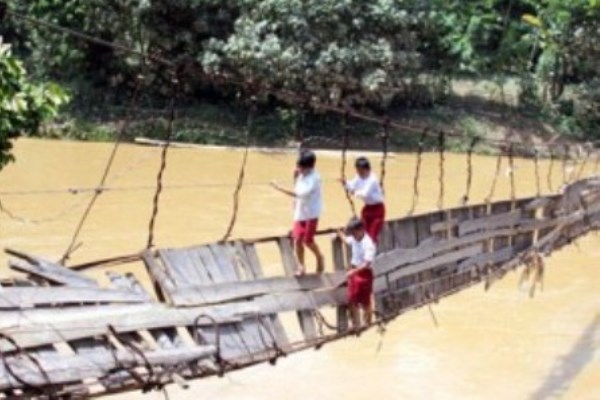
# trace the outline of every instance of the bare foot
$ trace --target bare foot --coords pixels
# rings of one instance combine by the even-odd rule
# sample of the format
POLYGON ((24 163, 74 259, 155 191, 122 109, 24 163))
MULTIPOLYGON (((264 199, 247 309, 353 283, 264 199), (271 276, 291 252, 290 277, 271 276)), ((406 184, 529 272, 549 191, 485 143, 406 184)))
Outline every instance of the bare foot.
POLYGON ((306 271, 304 267, 303 266, 299 266, 296 270, 294 275, 297 277, 301 277, 305 275, 306 273, 306 271))

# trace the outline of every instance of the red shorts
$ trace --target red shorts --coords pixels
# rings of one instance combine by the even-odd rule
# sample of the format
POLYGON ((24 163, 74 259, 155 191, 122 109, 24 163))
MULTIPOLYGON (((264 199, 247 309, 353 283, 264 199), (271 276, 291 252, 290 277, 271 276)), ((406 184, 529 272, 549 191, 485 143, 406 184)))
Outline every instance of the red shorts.
POLYGON ((362 220, 365 227, 366 232, 375 243, 379 242, 378 241, 379 235, 382 229, 383 225, 385 221, 385 206, 382 202, 378 204, 370 205, 365 205, 362 210, 362 220))
POLYGON ((292 238, 297 241, 300 241, 305 244, 313 244, 318 225, 318 219, 310 219, 312 220, 296 221, 294 223, 292 233, 292 238))
POLYGON ((374 276, 371 268, 366 268, 348 278, 348 301, 349 305, 356 305, 369 306, 371 303, 371 299, 373 291, 373 284, 374 276))

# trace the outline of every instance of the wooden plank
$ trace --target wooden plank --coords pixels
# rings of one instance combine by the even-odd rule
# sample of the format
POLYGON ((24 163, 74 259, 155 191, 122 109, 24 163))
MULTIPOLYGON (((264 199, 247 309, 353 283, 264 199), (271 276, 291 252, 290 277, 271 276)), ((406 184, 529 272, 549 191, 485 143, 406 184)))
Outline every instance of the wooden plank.
POLYGON ((175 287, 185 285, 191 280, 196 280, 186 271, 188 263, 187 259, 183 257, 180 251, 176 250, 164 249, 166 250, 158 250, 159 257, 165 267, 165 271, 175 284, 175 287))
POLYGON ((247 256, 248 264, 252 273, 252 275, 255 279, 260 278, 264 276, 261 266, 259 258, 254 244, 244 244, 243 246, 247 256))
POLYGON ((27 273, 50 282, 57 284, 78 287, 96 287, 99 285, 95 281, 65 267, 39 259, 35 259, 33 263, 20 260, 10 260, 9 265, 12 269, 27 273))
MULTIPOLYGON (((293 276, 296 269, 296 262, 293 252, 290 238, 280 238, 278 241, 280 252, 284 269, 287 276, 293 276)), ((318 336, 315 322, 311 311, 305 310, 301 311, 298 311, 298 318, 301 330, 304 336, 305 340, 312 340, 318 336)))
POLYGON ((176 284, 166 273, 163 266, 157 261, 155 257, 150 251, 147 250, 142 253, 142 259, 152 281, 158 300, 162 301, 171 300, 170 295, 173 291, 176 285, 176 284))
MULTIPOLYGON (((199 254, 208 273, 213 283, 218 283, 233 282, 237 281, 237 276, 231 265, 219 245, 211 244, 213 245, 204 246, 197 248, 199 254)), ((219 328, 224 345, 229 349, 225 352, 231 357, 237 357, 246 354, 250 356, 251 349, 257 346, 255 338, 245 333, 244 326, 246 323, 232 324, 219 328)))
MULTIPOLYGON (((483 249, 483 244, 477 244, 457 251, 448 253, 440 256, 434 257, 425 261, 412 264, 402 268, 397 269, 387 273, 386 279, 389 281, 395 281, 407 276, 419 273, 448 264, 453 262, 457 262, 481 253, 483 249)), ((382 290, 382 286, 388 284, 378 270, 376 273, 376 286, 378 287, 378 291, 382 290)))
MULTIPOLYGON (((247 265, 246 266, 248 277, 250 279, 259 279, 264 277, 256 249, 254 244, 244 244, 240 242, 235 242, 239 252, 245 252, 247 265)), ((271 314, 267 316, 271 323, 268 326, 271 330, 277 342, 277 345, 282 349, 287 349, 289 345, 289 340, 283 325, 278 315, 276 314, 271 314)))
MULTIPOLYGON (((332 257, 335 271, 341 273, 339 274, 344 274, 344 280, 347 266, 344 257, 344 244, 341 239, 336 237, 332 242, 332 257)), ((348 311, 348 306, 339 306, 336 311, 337 317, 337 331, 340 333, 347 331, 349 326, 348 311)), ((393 229, 391 232, 393 233, 393 229)))
MULTIPOLYGON (((135 367, 139 365, 139 356, 128 350, 116 350, 115 352, 97 353, 82 355, 47 357, 38 358, 41 369, 45 371, 45 376, 40 373, 37 367, 25 358, 9 358, 11 370, 25 381, 32 385, 46 386, 48 378, 51 384, 57 385, 80 381, 85 381, 95 378, 100 378, 122 366, 129 367, 135 367)), ((199 346, 181 349, 159 350, 144 352, 145 360, 153 366, 171 366, 183 363, 190 363, 216 355, 216 348, 212 346, 199 346)), ((21 383, 15 379, 6 370, 4 365, 0 365, 0 389, 18 388, 23 387, 21 383)))
POLYGON ((5 289, 0 297, 0 309, 22 309, 37 306, 61 305, 76 304, 111 303, 138 303, 147 302, 146 298, 130 291, 84 287, 14 287, 5 289))
POLYGON ((495 265, 503 263, 511 259, 515 254, 511 247, 507 247, 498 251, 490 253, 485 253, 477 254, 469 258, 462 261, 458 264, 458 272, 460 273, 472 268, 476 266, 481 268, 487 264, 495 265))
POLYGON ((462 222, 458 228, 459 236, 464 236, 467 234, 483 230, 491 230, 514 226, 521 218, 521 210, 512 211, 495 215, 491 215, 487 217, 482 217, 472 220, 462 222))
POLYGON ((418 243, 416 229, 416 219, 413 217, 401 220, 399 220, 396 227, 396 248, 412 248, 416 247, 418 243))
POLYGON ((271 293, 283 293, 293 291, 302 291, 332 288, 345 281, 345 273, 342 272, 317 275, 307 275, 300 277, 280 277, 266 278, 249 281, 226 282, 209 285, 186 286, 175 289, 172 293, 173 304, 178 305, 191 305, 187 298, 203 299, 197 305, 221 303, 251 298, 271 293))
POLYGON ((457 227, 460 221, 458 218, 451 218, 450 220, 433 223, 430 228, 430 230, 432 234, 443 233, 449 230, 451 230, 457 227))
MULTIPOLYGON (((162 304, 154 303, 145 303, 136 305, 85 306, 61 309, 60 314, 54 309, 34 309, 22 311, 4 311, 0 320, 0 331, 10 335, 23 347, 38 346, 106 334, 108 325, 112 326, 119 332, 128 332, 146 329, 154 329, 177 326, 191 326, 198 315, 204 314, 212 317, 220 323, 231 323, 241 321, 240 314, 250 314, 258 312, 258 308, 251 304, 238 304, 223 306, 201 307, 193 307, 175 310, 162 304)), ((0 349, 10 350, 11 346, 3 340, 0 344, 0 349)), ((198 322, 200 326, 213 325, 207 318, 198 322)))

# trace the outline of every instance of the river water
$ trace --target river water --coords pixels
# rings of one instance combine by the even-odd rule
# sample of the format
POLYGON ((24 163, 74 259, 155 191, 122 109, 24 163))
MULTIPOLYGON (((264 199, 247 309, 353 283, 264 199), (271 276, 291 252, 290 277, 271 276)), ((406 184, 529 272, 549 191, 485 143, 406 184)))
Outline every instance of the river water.
MULTIPOLYGON (((544 291, 530 299, 526 288, 519 288, 519 273, 510 274, 486 293, 480 285, 443 300, 432 308, 440 325, 435 326, 427 309, 413 311, 392 323, 383 337, 372 333, 280 360, 275 368, 267 365, 236 372, 222 379, 213 378, 193 383, 190 390, 168 387, 171 399, 363 399, 367 398, 388 399, 600 399, 600 238, 592 234, 548 258, 544 291)), ((44 223, 14 221, 0 214, 0 245, 58 259, 66 248, 90 192, 68 193, 66 189, 96 186, 112 145, 23 139, 16 142, 16 161, 0 173, 1 202, 13 212, 30 220, 44 219, 44 223)), ((231 215, 232 195, 243 153, 225 149, 173 149, 170 154, 155 241, 160 247, 175 247, 218 240, 223 235, 231 215)), ((80 237, 81 247, 74 253, 71 263, 136 252, 145 246, 155 179, 159 164, 160 148, 122 145, 107 183, 111 190, 102 194, 80 237)), ((290 201, 267 186, 271 179, 290 185, 294 158, 289 152, 251 152, 234 237, 256 237, 283 234, 289 229, 291 213, 290 201)), ((410 208, 415 154, 392 154, 387 164, 386 189, 389 217, 401 217, 410 208)), ((321 227, 342 225, 349 216, 349 207, 336 179, 341 175, 339 153, 319 153, 318 167, 324 179, 325 210, 321 227)), ((445 206, 456 206, 466 190, 466 156, 447 154, 445 166, 445 206)), ((439 164, 437 154, 424 154, 418 211, 434 210, 439 199, 439 164)), ((472 201, 481 203, 488 194, 495 170, 494 157, 475 156, 472 201)), ((536 194, 534 162, 517 158, 515 172, 517 179, 516 193, 519 197, 536 194)), ((499 176, 495 199, 504 199, 511 194, 505 159, 499 176)), ((162 393, 120 395, 114 398, 162 399, 162 393)), ((555 164, 552 186, 557 187, 562 181, 561 164, 555 164)), ((10 277, 5 256, 0 254, 0 278, 10 277)), ((547 161, 540 163, 543 192, 547 192, 547 161)), ((103 280, 106 269, 89 272, 93 276, 103 280)), ((379 155, 372 155, 374 165, 379 163, 379 155)))

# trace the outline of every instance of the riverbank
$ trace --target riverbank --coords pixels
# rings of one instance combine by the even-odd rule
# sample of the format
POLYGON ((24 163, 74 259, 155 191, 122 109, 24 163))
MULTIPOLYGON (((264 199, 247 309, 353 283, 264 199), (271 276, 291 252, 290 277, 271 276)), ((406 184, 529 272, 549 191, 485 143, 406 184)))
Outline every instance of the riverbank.
MULTIPOLYGON (((526 150, 544 143, 559 143, 576 144, 581 142, 580 136, 564 130, 564 121, 555 121, 539 111, 518 107, 518 96, 514 87, 509 86, 499 94, 488 87, 485 82, 477 84, 469 81, 457 81, 453 85, 449 96, 415 108, 402 105, 390 105, 388 115, 392 120, 412 129, 394 129, 390 131, 389 149, 397 151, 413 151, 417 148, 421 130, 428 129, 458 133, 458 137, 450 138, 446 144, 448 151, 462 152, 467 151, 473 137, 484 139, 475 147, 475 152, 485 154, 496 153, 497 147, 485 143, 487 138, 493 141, 509 140, 523 143, 526 150)), ((265 105, 253 118, 250 140, 253 146, 272 148, 297 148, 301 137, 307 146, 325 149, 341 149, 344 128, 342 117, 314 112, 300 117, 296 111, 265 105)), ((238 105, 200 102, 177 109, 173 135, 175 141, 192 144, 226 146, 230 147, 244 146, 248 120, 246 111, 238 105)), ((104 107, 74 110, 68 113, 59 121, 45 126, 41 133, 42 137, 59 139, 93 141, 113 141, 118 137, 124 123, 126 111, 123 107, 104 107)), ((133 142, 137 136, 155 140, 165 140, 168 123, 168 111, 161 108, 140 108, 135 109, 122 140, 133 142)), ((349 147, 354 149, 378 151, 382 146, 380 125, 352 119, 348 127, 349 147)), ((432 149, 437 146, 437 139, 431 138, 425 146, 432 149)))

